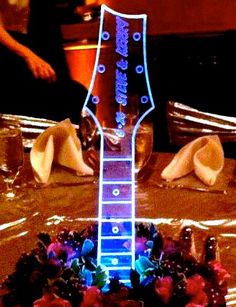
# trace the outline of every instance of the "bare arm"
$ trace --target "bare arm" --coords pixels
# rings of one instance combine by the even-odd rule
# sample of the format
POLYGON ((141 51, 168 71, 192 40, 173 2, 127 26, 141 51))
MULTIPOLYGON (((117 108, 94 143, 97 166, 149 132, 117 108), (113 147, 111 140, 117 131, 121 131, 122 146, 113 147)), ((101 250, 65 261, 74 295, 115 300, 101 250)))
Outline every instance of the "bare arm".
POLYGON ((18 42, 5 30, 3 26, 0 25, 0 44, 4 45, 6 47, 14 53, 20 57, 22 57, 25 61, 28 67, 32 73, 34 77, 39 79, 43 79, 49 82, 54 82, 56 79, 56 74, 54 70, 49 63, 48 63, 38 56, 32 51, 27 47, 23 45, 18 42))

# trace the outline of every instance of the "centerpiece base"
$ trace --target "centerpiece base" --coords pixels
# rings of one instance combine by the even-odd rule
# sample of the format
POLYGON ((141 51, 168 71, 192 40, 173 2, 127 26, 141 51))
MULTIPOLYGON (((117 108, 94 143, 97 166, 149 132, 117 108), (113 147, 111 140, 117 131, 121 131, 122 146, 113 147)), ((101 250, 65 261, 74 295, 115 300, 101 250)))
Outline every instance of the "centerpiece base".
MULTIPOLYGON (((15 271, 7 277, 1 286, 2 298, 2 306, 44 306, 50 301, 57 302, 59 306, 112 306, 169 306, 189 306, 193 303, 205 306, 226 306, 225 297, 227 293, 227 282, 230 276, 219 261, 219 249, 216 237, 207 235, 205 239, 201 259, 196 256, 194 240, 194 234, 191 228, 187 226, 181 229, 177 239, 170 236, 164 236, 153 224, 135 223, 136 235, 135 268, 130 270, 131 287, 127 287, 119 280, 119 276, 112 277, 108 284, 108 291, 103 291, 107 281, 107 268, 96 264, 97 246, 97 224, 91 224, 81 231, 66 229, 62 229, 53 239, 47 232, 38 233, 36 246, 28 253, 23 253, 16 263, 15 271)), ((128 239, 126 243, 128 248, 128 239)))

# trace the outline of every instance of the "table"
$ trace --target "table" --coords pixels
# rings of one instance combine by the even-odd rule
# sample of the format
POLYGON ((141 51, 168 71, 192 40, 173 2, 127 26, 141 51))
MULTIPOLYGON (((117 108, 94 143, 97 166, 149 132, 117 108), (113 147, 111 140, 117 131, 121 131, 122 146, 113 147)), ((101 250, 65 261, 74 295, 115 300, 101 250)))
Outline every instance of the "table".
MULTIPOLYGON (((201 187, 205 186, 192 174, 176 182, 190 187, 183 189, 177 188, 161 189, 158 183, 162 182, 160 175, 162 170, 172 158, 174 154, 166 153, 154 153, 136 186, 136 215, 137 221, 152 222, 166 235, 177 236, 182 226, 189 225, 193 228, 197 253, 200 257, 204 238, 209 234, 217 235, 220 249, 221 261, 231 274, 231 278, 229 283, 230 291, 235 294, 236 279, 236 185, 230 183, 236 164, 235 159, 225 159, 224 169, 218 178, 217 183, 212 189, 217 189, 219 193, 209 192, 202 192, 191 190, 191 187, 201 187), (226 190, 227 194, 222 193, 226 190)), ((77 176, 72 172, 59 166, 55 166, 48 185, 40 187, 35 183, 27 154, 25 164, 21 176, 21 182, 26 184, 24 188, 27 193, 27 197, 14 202, 5 203, 1 201, 0 230, 0 280, 13 271, 16 261, 23 251, 29 251, 36 245, 36 235, 41 231, 48 231, 52 236, 65 226, 71 229, 78 229, 96 220, 97 212, 98 183, 96 178, 77 176)))

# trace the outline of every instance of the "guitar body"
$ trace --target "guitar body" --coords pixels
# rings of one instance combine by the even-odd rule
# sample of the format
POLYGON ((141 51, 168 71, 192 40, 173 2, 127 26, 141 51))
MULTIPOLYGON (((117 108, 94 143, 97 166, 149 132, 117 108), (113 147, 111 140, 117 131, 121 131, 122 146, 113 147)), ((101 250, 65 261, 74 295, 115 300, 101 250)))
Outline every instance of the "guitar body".
POLYGON ((135 138, 138 127, 144 118, 154 107, 148 76, 146 58, 146 15, 132 15, 122 14, 112 10, 106 6, 102 4, 101 13, 98 46, 94 69, 88 95, 84 105, 85 109, 93 118, 99 131, 100 137, 100 164, 98 210, 98 250, 97 259, 98 265, 104 265, 109 273, 109 279, 116 276, 126 285, 130 285, 130 269, 135 267, 135 155, 135 138))

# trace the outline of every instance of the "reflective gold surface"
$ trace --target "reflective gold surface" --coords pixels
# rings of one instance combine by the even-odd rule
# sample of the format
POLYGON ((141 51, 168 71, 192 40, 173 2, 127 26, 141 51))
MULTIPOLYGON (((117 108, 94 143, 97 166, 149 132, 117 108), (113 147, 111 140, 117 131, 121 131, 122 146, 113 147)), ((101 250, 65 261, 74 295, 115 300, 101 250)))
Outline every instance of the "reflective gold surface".
MULTIPOLYGON (((236 163, 234 159, 226 159, 224 168, 212 190, 225 191, 228 193, 210 193, 192 189, 178 188, 162 188, 157 185, 162 182, 160 174, 163 169, 170 161, 173 155, 166 153, 156 153, 152 155, 149 165, 139 174, 140 178, 136 188, 136 213, 137 221, 152 222, 166 235, 178 236, 181 227, 189 225, 193 228, 197 255, 201 256, 204 239, 209 233, 217 236, 219 242, 221 262, 231 275, 229 283, 229 292, 227 298, 228 306, 236 306, 236 300, 236 184, 231 182, 236 163)), ((79 177, 64 168, 55 167, 49 185, 39 186, 34 181, 27 154, 25 165, 21 175, 20 182, 26 185, 25 189, 28 194, 27 198, 21 200, 6 203, 1 201, 0 228, 0 280, 4 279, 7 274, 12 273, 17 260, 23 251, 30 251, 36 244, 36 235, 41 231, 48 231, 52 236, 65 226, 73 229, 80 229, 92 221, 96 221, 97 209, 98 186, 97 179, 92 177, 79 177)), ((204 186, 194 175, 190 175, 171 184, 179 184, 198 188, 204 186)))

